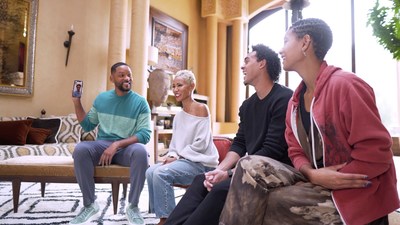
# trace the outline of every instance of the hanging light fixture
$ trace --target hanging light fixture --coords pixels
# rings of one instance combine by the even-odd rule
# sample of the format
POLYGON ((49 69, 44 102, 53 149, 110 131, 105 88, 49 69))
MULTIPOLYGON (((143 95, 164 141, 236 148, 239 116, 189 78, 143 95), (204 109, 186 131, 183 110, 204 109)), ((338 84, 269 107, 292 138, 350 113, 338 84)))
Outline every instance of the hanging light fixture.
POLYGON ((288 10, 292 10, 292 20, 291 18, 292 23, 293 23, 299 20, 303 19, 302 12, 303 8, 304 8, 310 5, 310 4, 309 0, 286 0, 286 2, 281 6, 285 9, 288 10))

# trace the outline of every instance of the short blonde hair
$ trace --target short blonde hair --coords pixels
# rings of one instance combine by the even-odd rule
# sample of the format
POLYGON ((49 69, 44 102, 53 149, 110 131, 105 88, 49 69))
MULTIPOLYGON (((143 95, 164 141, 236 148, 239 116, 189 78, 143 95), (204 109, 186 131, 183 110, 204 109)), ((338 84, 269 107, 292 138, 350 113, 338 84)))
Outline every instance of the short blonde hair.
POLYGON ((178 78, 179 77, 186 81, 189 84, 196 84, 196 79, 193 72, 189 70, 181 70, 177 72, 174 78, 178 78))

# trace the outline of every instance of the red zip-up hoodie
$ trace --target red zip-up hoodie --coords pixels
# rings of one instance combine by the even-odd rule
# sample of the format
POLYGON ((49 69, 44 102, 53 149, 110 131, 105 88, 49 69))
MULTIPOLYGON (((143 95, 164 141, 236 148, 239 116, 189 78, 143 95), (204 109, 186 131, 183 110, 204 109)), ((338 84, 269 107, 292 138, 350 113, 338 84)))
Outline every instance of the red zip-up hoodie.
MULTIPOLYGON (((387 130, 382 123, 376 104, 373 89, 365 82, 354 74, 333 66, 328 66, 326 62, 323 62, 316 80, 315 90, 310 109, 311 124, 316 126, 322 138, 324 167, 347 163, 339 172, 348 173, 365 174, 372 183, 369 187, 363 188, 332 190, 332 196, 333 200, 345 224, 354 225, 364 225, 392 212, 400 207, 396 184, 396 174, 391 147, 392 143, 391 137, 387 130)), ((301 81, 289 103, 287 112, 285 137, 289 147, 288 152, 295 168, 299 169, 305 164, 310 164, 317 168, 313 159, 308 159, 303 150, 299 141, 296 124, 300 96, 300 91, 305 84, 301 81)))

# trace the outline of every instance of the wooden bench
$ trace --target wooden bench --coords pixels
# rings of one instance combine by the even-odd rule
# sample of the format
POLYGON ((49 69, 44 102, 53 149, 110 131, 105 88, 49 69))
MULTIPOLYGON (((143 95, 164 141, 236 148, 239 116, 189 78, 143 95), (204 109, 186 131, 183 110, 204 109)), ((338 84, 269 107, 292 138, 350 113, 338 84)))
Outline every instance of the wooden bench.
MULTIPOLYGON (((46 183, 77 183, 74 172, 73 159, 69 156, 20 156, 22 157, 11 158, 0 162, 0 181, 12 181, 13 199, 13 208, 15 213, 18 212, 19 198, 21 182, 41 182, 41 194, 44 198, 46 183)), ((117 165, 111 165, 106 167, 97 166, 95 169, 94 179, 96 183, 111 183, 112 195, 114 214, 117 214, 119 189, 120 184, 123 184, 123 195, 126 196, 127 190, 127 186, 130 182, 130 176, 129 167, 125 167, 117 165)), ((229 150, 232 142, 232 139, 225 137, 214 136, 214 141, 219 153, 219 161, 222 161, 229 150)), ((177 187, 187 188, 187 186, 177 184, 173 185, 177 187)))
MULTIPOLYGON (((18 212, 19 198, 21 182, 41 182, 41 195, 44 197, 46 183, 75 183, 77 182, 75 177, 72 157, 64 156, 23 156, 21 157, 13 158, 8 160, 0 161, 0 181, 11 181, 12 183, 14 213, 18 212)), ((130 181, 129 171, 129 167, 125 167, 117 165, 111 165, 106 167, 96 166, 94 175, 95 183, 111 183, 114 214, 117 213, 119 189, 120 184, 123 184, 123 195, 126 196, 127 185, 130 181)))

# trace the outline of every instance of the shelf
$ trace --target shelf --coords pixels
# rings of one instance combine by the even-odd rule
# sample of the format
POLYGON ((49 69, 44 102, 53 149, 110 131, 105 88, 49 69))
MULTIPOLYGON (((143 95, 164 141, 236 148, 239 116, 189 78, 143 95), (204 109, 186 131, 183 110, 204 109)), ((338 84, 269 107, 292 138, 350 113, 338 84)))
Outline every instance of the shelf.
POLYGON ((177 115, 175 114, 179 112, 183 109, 179 106, 175 106, 167 107, 161 106, 152 109, 152 114, 155 115, 159 116, 170 117, 172 115, 177 115))
POLYGON ((156 131, 159 133, 157 134, 172 134, 173 132, 173 130, 171 129, 160 129, 156 131))
POLYGON ((172 115, 176 115, 177 112, 175 111, 156 111, 151 113, 153 114, 151 115, 155 115, 161 117, 171 117, 172 115))

